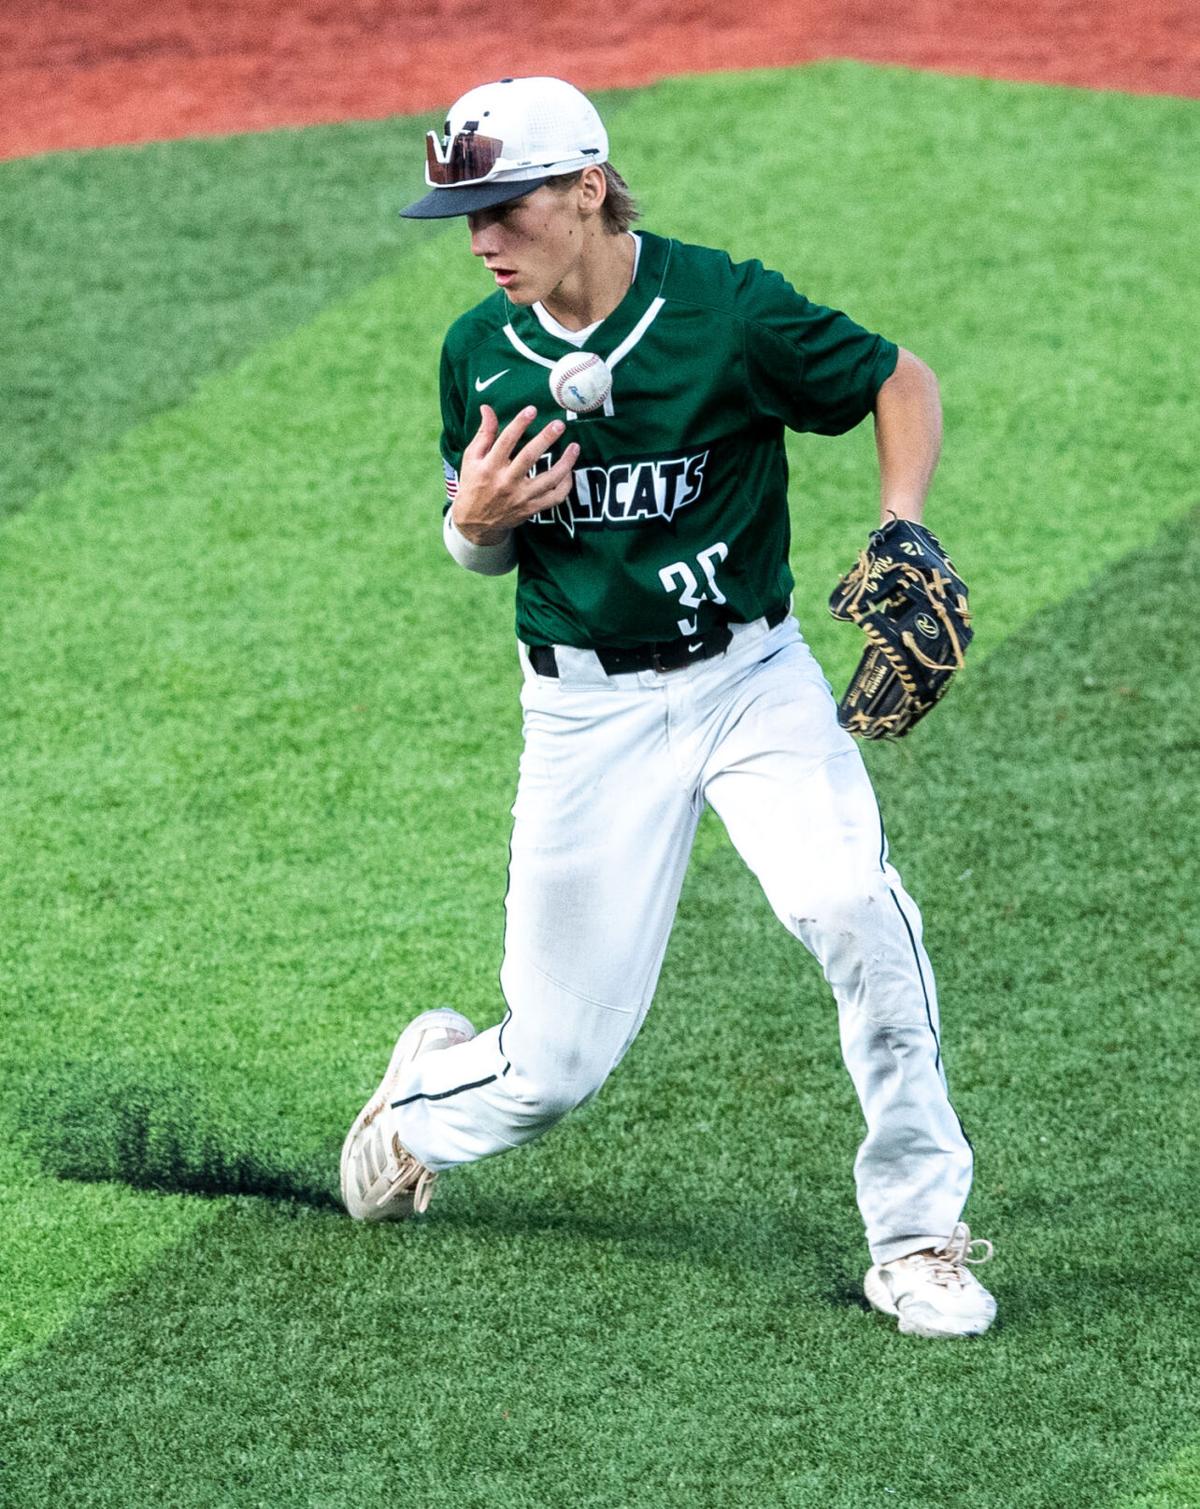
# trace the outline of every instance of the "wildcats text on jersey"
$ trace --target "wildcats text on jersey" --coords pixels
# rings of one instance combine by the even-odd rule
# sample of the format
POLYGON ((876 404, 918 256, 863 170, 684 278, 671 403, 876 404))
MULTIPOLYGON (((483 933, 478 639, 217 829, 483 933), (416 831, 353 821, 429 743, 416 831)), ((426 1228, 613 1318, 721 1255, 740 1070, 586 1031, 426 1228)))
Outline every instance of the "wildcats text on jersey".
MULTIPOLYGON (((669 522, 679 510, 696 502, 701 495, 709 452, 705 450, 691 455, 575 469, 573 490, 565 501, 530 518, 531 524, 562 524, 573 537, 576 527, 636 527, 656 518, 669 522)), ((534 471, 549 469, 553 458, 543 457, 534 471)))

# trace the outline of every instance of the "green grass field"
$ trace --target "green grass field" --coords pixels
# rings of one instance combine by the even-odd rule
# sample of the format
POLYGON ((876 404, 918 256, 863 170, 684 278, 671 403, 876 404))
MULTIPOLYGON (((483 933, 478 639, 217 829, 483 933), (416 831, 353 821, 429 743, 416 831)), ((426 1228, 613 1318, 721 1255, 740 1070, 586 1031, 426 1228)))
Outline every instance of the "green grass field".
MULTIPOLYGON (((943 379, 948 445, 929 513, 972 586, 979 631, 967 676, 908 742, 869 753, 897 864, 922 905, 941 990, 950 1085, 978 1152, 971 1225, 995 1241, 1000 1324, 978 1344, 903 1339, 859 1297, 865 1258, 849 1170, 860 1127, 820 974, 779 926, 714 822, 703 825, 657 1001, 643 1034, 601 1097, 536 1147, 444 1178, 428 1219, 405 1229, 354 1228, 334 1206, 337 1147, 408 1014, 443 1001, 494 1022, 509 818, 519 738, 510 582, 467 578, 441 549, 435 372, 443 328, 488 288, 457 225, 417 232, 391 217, 418 177, 419 121, 40 158, 0 166, 0 221, 16 230, 0 375, 11 413, 0 463, 0 769, 0 963, 0 1504, 95 1506, 630 1505, 1180 1509, 1200 1503, 1200 1294, 1189 1222, 1198 1147, 1194 830, 1200 684, 1191 610, 1200 589, 1200 494, 1193 460, 1197 104, 827 66, 680 80, 607 100, 617 164, 643 196, 648 227, 758 256, 927 358, 943 379), (675 142, 711 144, 685 172, 675 142)), ((797 440, 793 452, 798 617, 836 683, 859 650, 822 604, 875 514, 870 427, 841 441, 797 440)))

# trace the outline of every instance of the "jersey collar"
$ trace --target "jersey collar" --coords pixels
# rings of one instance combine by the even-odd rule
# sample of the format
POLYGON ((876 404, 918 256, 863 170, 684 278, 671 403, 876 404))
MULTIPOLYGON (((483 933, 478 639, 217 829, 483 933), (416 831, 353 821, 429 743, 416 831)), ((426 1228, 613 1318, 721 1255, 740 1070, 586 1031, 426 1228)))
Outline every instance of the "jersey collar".
POLYGON ((513 331, 530 350, 554 362, 563 355, 580 349, 593 352, 607 359, 636 327, 660 292, 670 255, 670 241, 640 230, 641 250, 636 277, 621 302, 595 329, 581 347, 576 347, 547 331, 529 306, 509 304, 507 312, 513 331))

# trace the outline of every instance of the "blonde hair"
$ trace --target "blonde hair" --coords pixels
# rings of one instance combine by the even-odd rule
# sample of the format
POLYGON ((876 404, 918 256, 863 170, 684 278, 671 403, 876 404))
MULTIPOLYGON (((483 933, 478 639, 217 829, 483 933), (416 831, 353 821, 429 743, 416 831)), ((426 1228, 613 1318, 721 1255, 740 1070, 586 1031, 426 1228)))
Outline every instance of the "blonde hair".
MULTIPOLYGON (((604 162, 601 166, 606 182, 606 195, 601 208, 604 229, 611 234, 618 234, 629 230, 633 222, 641 218, 641 212, 636 200, 625 181, 610 163, 604 162)), ((547 180, 547 187, 563 190, 580 181, 583 170, 567 174, 557 175, 547 180)))

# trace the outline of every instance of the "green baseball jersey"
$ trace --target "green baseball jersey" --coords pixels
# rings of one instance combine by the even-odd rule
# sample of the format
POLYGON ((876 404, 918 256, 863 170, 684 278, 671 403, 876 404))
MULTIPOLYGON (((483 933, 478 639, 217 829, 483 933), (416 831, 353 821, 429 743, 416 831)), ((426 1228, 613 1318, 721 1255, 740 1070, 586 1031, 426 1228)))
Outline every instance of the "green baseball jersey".
POLYGON ((590 415, 572 415, 557 406, 547 380, 553 363, 577 348, 546 330, 531 307, 514 305, 501 289, 456 321, 446 335, 441 362, 442 449, 449 501, 453 501, 464 448, 479 427, 483 402, 493 406, 502 426, 526 405, 539 411, 528 436, 556 417, 568 420, 563 437, 541 463, 548 467, 572 439, 580 445, 570 497, 517 528, 517 635, 528 644, 622 647, 700 633, 726 621, 752 621, 784 603, 792 589, 784 428, 830 435, 846 432, 872 411, 878 389, 896 367, 897 347, 836 311, 808 302, 785 278, 756 261, 734 264, 726 253, 642 233, 636 277, 621 303, 589 336, 583 348, 604 358, 614 378, 610 399, 590 415))

